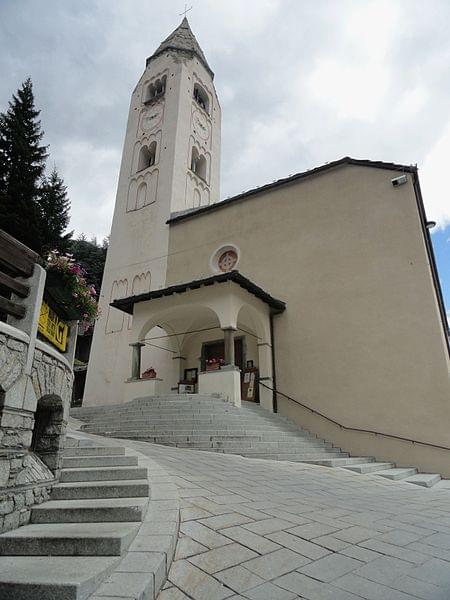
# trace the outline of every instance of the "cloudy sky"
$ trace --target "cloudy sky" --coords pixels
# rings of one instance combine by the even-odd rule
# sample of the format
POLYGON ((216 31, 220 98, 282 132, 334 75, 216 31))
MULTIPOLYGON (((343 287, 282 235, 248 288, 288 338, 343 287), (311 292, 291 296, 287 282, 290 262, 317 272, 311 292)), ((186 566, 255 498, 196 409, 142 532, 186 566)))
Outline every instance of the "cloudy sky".
MULTIPOLYGON (((190 23, 216 75, 215 81, 223 111, 222 134, 222 198, 346 155, 411 164, 418 163, 428 218, 438 221, 433 237, 448 307, 450 303, 450 191, 446 180, 450 153, 450 1, 440 0, 191 0, 190 23)), ((180 22, 184 2, 175 0, 0 0, 0 110, 4 110, 12 93, 28 75, 32 77, 46 141, 50 146, 50 166, 56 164, 68 187, 72 205, 71 229, 101 238, 109 233, 130 95, 145 66, 145 59, 180 22)))

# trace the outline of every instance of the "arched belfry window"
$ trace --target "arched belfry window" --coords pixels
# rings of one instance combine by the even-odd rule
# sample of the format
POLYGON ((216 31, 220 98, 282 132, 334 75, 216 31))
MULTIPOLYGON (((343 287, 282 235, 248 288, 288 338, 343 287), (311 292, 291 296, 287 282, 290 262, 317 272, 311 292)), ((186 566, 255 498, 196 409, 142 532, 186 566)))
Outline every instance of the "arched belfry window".
POLYGON ((196 175, 206 181, 206 175, 207 167, 206 158, 198 152, 197 148, 193 147, 192 151, 191 164, 190 168, 196 175))
POLYGON ((209 114, 209 100, 208 95, 204 89, 198 84, 194 84, 194 89, 193 96, 197 103, 209 114))
POLYGON ((150 103, 155 99, 161 97, 165 94, 166 86, 166 76, 163 77, 152 82, 147 86, 146 91, 144 98, 144 103, 150 103))
POLYGON ((155 140, 148 146, 143 146, 140 150, 137 171, 140 171, 154 165, 156 160, 156 153, 157 145, 155 140))

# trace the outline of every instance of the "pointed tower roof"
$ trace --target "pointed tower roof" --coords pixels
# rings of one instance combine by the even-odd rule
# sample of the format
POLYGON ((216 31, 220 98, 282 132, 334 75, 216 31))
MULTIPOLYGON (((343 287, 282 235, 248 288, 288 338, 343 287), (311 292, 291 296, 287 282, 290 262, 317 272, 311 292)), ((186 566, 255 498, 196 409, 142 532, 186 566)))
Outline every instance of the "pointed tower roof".
POLYGON ((201 62, 213 78, 214 74, 208 64, 205 56, 191 29, 188 21, 186 17, 184 17, 180 25, 164 40, 153 54, 153 55, 147 58, 146 65, 152 60, 166 51, 171 50, 182 52, 186 52, 197 57, 201 62))

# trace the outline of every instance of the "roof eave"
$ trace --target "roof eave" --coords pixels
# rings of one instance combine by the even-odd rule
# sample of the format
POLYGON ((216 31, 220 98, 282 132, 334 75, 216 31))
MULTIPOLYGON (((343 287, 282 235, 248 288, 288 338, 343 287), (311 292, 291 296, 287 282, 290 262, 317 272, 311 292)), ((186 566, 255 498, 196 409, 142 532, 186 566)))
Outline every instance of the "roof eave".
POLYGON ((110 303, 110 306, 132 315, 134 305, 138 303, 187 292, 187 291, 230 281, 235 283, 267 304, 273 313, 278 314, 284 311, 287 305, 284 302, 273 297, 237 271, 231 271, 231 272, 219 274, 186 283, 178 284, 159 290, 154 290, 150 292, 116 300, 110 303))
POLYGON ((205 60, 199 53, 194 50, 187 49, 181 48, 174 46, 168 46, 156 52, 151 56, 146 59, 146 67, 155 59, 167 52, 171 52, 184 53, 192 57, 196 57, 204 67, 210 75, 213 80, 214 78, 214 73, 205 60))
POLYGON ((178 214, 168 219, 166 223, 170 225, 192 218, 211 211, 226 207, 228 205, 278 187, 291 184, 299 180, 314 176, 326 171, 343 166, 348 165, 362 166, 402 172, 414 173, 415 165, 404 165, 379 161, 372 161, 365 159, 355 159, 347 156, 335 161, 327 163, 306 171, 295 174, 289 177, 280 179, 276 181, 247 191, 227 199, 191 211, 186 213, 178 214))

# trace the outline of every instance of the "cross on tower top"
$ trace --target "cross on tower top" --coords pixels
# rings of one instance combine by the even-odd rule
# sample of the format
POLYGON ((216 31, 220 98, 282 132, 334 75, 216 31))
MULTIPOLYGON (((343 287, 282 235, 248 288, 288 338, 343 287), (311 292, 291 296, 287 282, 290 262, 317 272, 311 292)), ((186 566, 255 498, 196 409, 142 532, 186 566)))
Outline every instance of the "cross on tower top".
POLYGON ((185 9, 181 14, 180 12, 179 16, 184 16, 184 18, 186 18, 186 14, 191 10, 192 10, 193 7, 187 8, 187 4, 185 2, 185 9))

